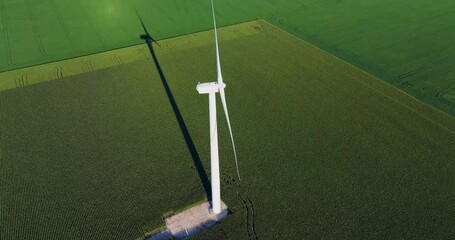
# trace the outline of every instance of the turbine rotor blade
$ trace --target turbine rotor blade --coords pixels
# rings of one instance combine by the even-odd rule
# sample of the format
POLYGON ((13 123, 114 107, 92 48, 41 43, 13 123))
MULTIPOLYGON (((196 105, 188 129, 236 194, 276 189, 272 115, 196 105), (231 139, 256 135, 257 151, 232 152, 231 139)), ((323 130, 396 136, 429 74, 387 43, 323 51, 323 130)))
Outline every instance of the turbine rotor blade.
POLYGON ((215 41, 216 47, 216 58, 217 76, 217 82, 220 84, 224 83, 223 82, 221 71, 220 57, 219 50, 217 34, 217 30, 216 19, 215 13, 213 0, 211 0, 212 11, 214 26, 215 41))
POLYGON ((232 145, 234 154, 237 173, 239 180, 241 179, 240 176, 238 163, 236 151, 229 117, 227 107, 225 96, 225 92, 224 91, 225 85, 223 81, 221 70, 220 58, 218 41, 217 32, 216 18, 215 13, 213 0, 211 0, 212 11, 214 26, 215 41, 216 49, 216 59, 217 77, 217 81, 220 86, 219 91, 221 100, 225 115, 229 130, 232 145))
POLYGON ((232 146, 234 154, 236 167, 237 173, 239 180, 241 179, 240 176, 238 163, 234 141, 233 135, 230 123, 227 107, 225 96, 224 87, 223 87, 219 89, 219 91, 221 100, 225 115, 228 126, 231 139, 232 146))

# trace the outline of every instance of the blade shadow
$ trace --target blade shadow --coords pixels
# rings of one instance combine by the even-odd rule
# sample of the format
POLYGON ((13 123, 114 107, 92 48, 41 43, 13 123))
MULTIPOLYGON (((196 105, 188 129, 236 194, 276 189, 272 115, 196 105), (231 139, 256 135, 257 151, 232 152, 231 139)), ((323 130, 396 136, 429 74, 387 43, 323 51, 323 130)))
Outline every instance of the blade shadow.
POLYGON ((154 62, 154 64, 159 74, 162 83, 170 103, 173 110, 181 131, 184 138, 189 152, 190 152, 192 159, 197 171, 205 192, 207 196, 208 201, 211 201, 211 185, 207 173, 206 173, 197 151, 190 134, 183 118, 174 97, 170 88, 168 84, 159 62, 152 44, 154 42, 159 45, 152 37, 147 30, 147 29, 140 16, 138 15, 140 22, 145 33, 139 37, 146 42, 154 62))

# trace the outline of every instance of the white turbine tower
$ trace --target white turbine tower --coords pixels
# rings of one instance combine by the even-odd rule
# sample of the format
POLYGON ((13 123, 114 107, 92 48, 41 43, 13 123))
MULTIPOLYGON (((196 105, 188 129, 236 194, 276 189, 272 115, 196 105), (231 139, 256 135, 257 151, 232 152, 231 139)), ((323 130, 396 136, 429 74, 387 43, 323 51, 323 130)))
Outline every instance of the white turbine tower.
POLYGON ((221 70, 219 51, 218 45, 216 21, 213 0, 211 0, 212 11, 213 17, 215 38, 216 50, 217 82, 200 83, 195 87, 200 94, 209 94, 210 133, 210 145, 211 149, 210 153, 211 157, 211 179, 212 201, 212 209, 215 214, 221 213, 220 181, 219 163, 218 140, 217 125, 216 102, 216 98, 215 94, 219 91, 222 104, 226 118, 230 134, 235 160, 238 177, 240 178, 236 153, 233 136, 228 113, 224 89, 226 85, 223 81, 221 70))

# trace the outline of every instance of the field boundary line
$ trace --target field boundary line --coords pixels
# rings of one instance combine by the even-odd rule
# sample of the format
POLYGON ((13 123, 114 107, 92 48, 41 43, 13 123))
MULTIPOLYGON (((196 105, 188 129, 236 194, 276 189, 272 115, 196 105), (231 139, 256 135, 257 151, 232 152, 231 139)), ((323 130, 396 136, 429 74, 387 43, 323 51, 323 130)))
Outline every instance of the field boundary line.
POLYGON ((84 56, 60 61, 44 64, 34 66, 0 73, 0 77, 3 81, 0 81, 0 92, 26 86, 23 84, 16 84, 16 79, 20 78, 24 75, 28 75, 29 77, 27 85, 30 85, 57 80, 90 72, 100 70, 147 59, 146 56, 140 54, 136 51, 147 47, 142 45, 135 46, 119 49, 109 51, 92 55, 84 56))
MULTIPOLYGON (((0 92, 20 87, 24 87, 24 84, 17 84, 12 80, 20 78, 24 75, 28 75, 28 80, 27 85, 31 85, 54 80, 62 79, 65 72, 64 77, 68 77, 113 67, 120 65, 127 64, 137 61, 152 59, 146 43, 142 43, 115 49, 58 61, 40 64, 24 68, 0 72, 0 77, 5 80, 0 81, 0 92), (57 67, 57 74, 54 73, 57 67)), ((213 38, 210 31, 201 32, 158 41, 157 52, 161 55, 171 54, 174 52, 183 51, 188 48, 182 46, 181 42, 190 43, 192 47, 202 47, 213 43, 213 38)), ((261 33, 254 27, 260 24, 257 20, 244 23, 222 28, 225 33, 220 39, 222 41, 228 41, 261 33)))
MULTIPOLYGON (((72 56, 65 57, 59 58, 52 60, 45 61, 30 65, 19 65, 7 70, 0 70, 0 74, 2 73, 24 69, 44 65, 54 63, 67 60, 76 59, 82 57, 90 56, 121 49, 143 45, 144 43, 143 41, 139 41, 136 43, 130 43, 120 46, 112 47, 92 52, 84 52, 77 47, 69 32, 58 8, 53 0, 49 0, 51 3, 53 10, 56 15, 60 25, 73 50, 76 55, 72 56)), ((161 42, 167 40, 175 39, 181 37, 190 36, 194 34, 202 33, 207 32, 213 30, 213 26, 212 28, 207 28, 200 30, 162 38, 156 40, 157 42, 161 42)), ((221 25, 218 29, 226 28, 248 23, 258 22, 262 19, 257 18, 253 18, 253 19, 225 25, 221 25)), ((11 62, 7 65, 12 65, 12 59, 11 62)), ((0 0, 0 4, 1 2, 4 0, 0 0)))
MULTIPOLYGON (((407 106, 404 104, 396 100, 390 96, 382 92, 367 84, 360 80, 354 79, 358 82, 364 86, 375 91, 376 92, 387 98, 393 102, 404 107, 405 108, 411 111, 430 122, 434 124, 447 131, 453 135, 455 135, 455 131, 450 129, 430 118, 423 114, 418 112, 412 108, 407 106)), ((445 113, 440 110, 436 108, 432 109, 434 110, 435 109, 439 111, 439 113, 445 113)), ((428 106, 432 107, 434 106, 432 106, 423 102, 420 103, 426 104, 427 108, 428 106)), ((419 100, 413 97, 411 97, 415 100, 419 101, 419 100)), ((447 116, 451 117, 450 115, 447 116)), ((412 95, 407 95, 410 96, 412 95)))
MULTIPOLYGON (((253 26, 260 24, 258 19, 254 21, 249 21, 218 28, 219 33, 228 32, 232 32, 233 29, 236 35, 221 34, 219 36, 219 41, 228 41, 241 38, 247 36, 255 35, 260 33, 260 30, 255 29, 253 26), (251 30, 250 27, 253 27, 254 30, 251 30)), ((168 47, 167 44, 169 42, 188 40, 192 40, 196 36, 201 38, 193 42, 192 48, 204 46, 209 45, 214 43, 212 32, 214 28, 210 29, 193 33, 176 36, 176 37, 159 40, 158 41, 164 48, 168 47)), ((183 50, 188 49, 187 47, 183 48, 179 46, 182 44, 178 44, 173 47, 175 48, 170 51, 178 50, 179 51, 183 50)))
MULTIPOLYGON (((334 58, 354 68, 364 74, 376 80, 386 87, 396 90, 402 94, 406 95, 409 99, 413 101, 439 113, 453 121, 455 118, 443 111, 439 109, 434 106, 424 102, 420 100, 399 88, 371 74, 349 62, 334 55, 290 33, 270 23, 263 19, 259 19, 262 21, 272 26, 280 31, 285 33, 293 38, 318 50, 323 52, 329 56, 334 58)), ((396 104, 400 105, 405 108, 413 112, 421 117, 447 131, 453 135, 455 135, 455 130, 450 129, 446 127, 440 123, 419 112, 415 110, 411 107, 404 104, 396 100, 391 96, 388 95, 376 88, 365 83, 365 82, 353 77, 350 77, 355 81, 360 83, 367 88, 371 89, 387 98, 396 104)))

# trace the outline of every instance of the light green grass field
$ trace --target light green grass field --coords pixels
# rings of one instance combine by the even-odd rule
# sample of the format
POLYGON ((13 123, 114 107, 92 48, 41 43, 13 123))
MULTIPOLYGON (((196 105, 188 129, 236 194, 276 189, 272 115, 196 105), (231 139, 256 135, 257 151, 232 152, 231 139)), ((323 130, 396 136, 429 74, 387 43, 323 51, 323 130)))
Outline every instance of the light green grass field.
MULTIPOLYGON (((285 1, 267 0, 232 0, 228 1, 215 1, 219 25, 227 25, 259 18, 264 19, 289 32, 333 54, 402 89, 421 100, 455 116, 455 62, 455 48, 452 43, 455 32, 455 2, 451 0, 438 0, 434 1, 416 0, 397 1, 393 0, 322 0, 289 0, 285 1)), ((178 0, 134 0, 130 1, 112 0, 72 0, 0 0, 0 72, 46 62, 69 58, 131 45, 141 43, 137 36, 142 33, 137 13, 143 18, 155 39, 163 39, 208 29, 212 26, 209 0, 182 1, 178 0)))
MULTIPOLYGON (((454 239, 455 165, 455 122, 452 118, 360 70, 264 22, 253 22, 221 29, 222 40, 220 44, 228 104, 239 156, 242 181, 237 181, 227 128, 221 114, 219 115, 220 149, 222 176, 222 198, 234 213, 214 228, 195 237, 201 239, 454 239)), ((63 78, 0 91, 1 168, 0 169, 0 239, 137 239, 164 223, 161 215, 204 199, 204 187, 154 63, 150 58, 96 67, 97 55, 84 61, 75 60, 75 65, 84 68, 89 61, 94 67, 87 72, 64 77, 69 64, 61 63, 63 78)), ((209 176, 208 97, 199 95, 195 88, 196 83, 214 80, 215 75, 214 52, 211 31, 164 41, 154 47, 167 83, 207 174, 209 176)), ((129 58, 117 52, 111 54, 112 60, 129 58)), ((144 54, 143 47, 129 49, 137 54, 144 54)), ((44 69, 38 75, 55 74, 52 67, 47 74, 44 69)))

